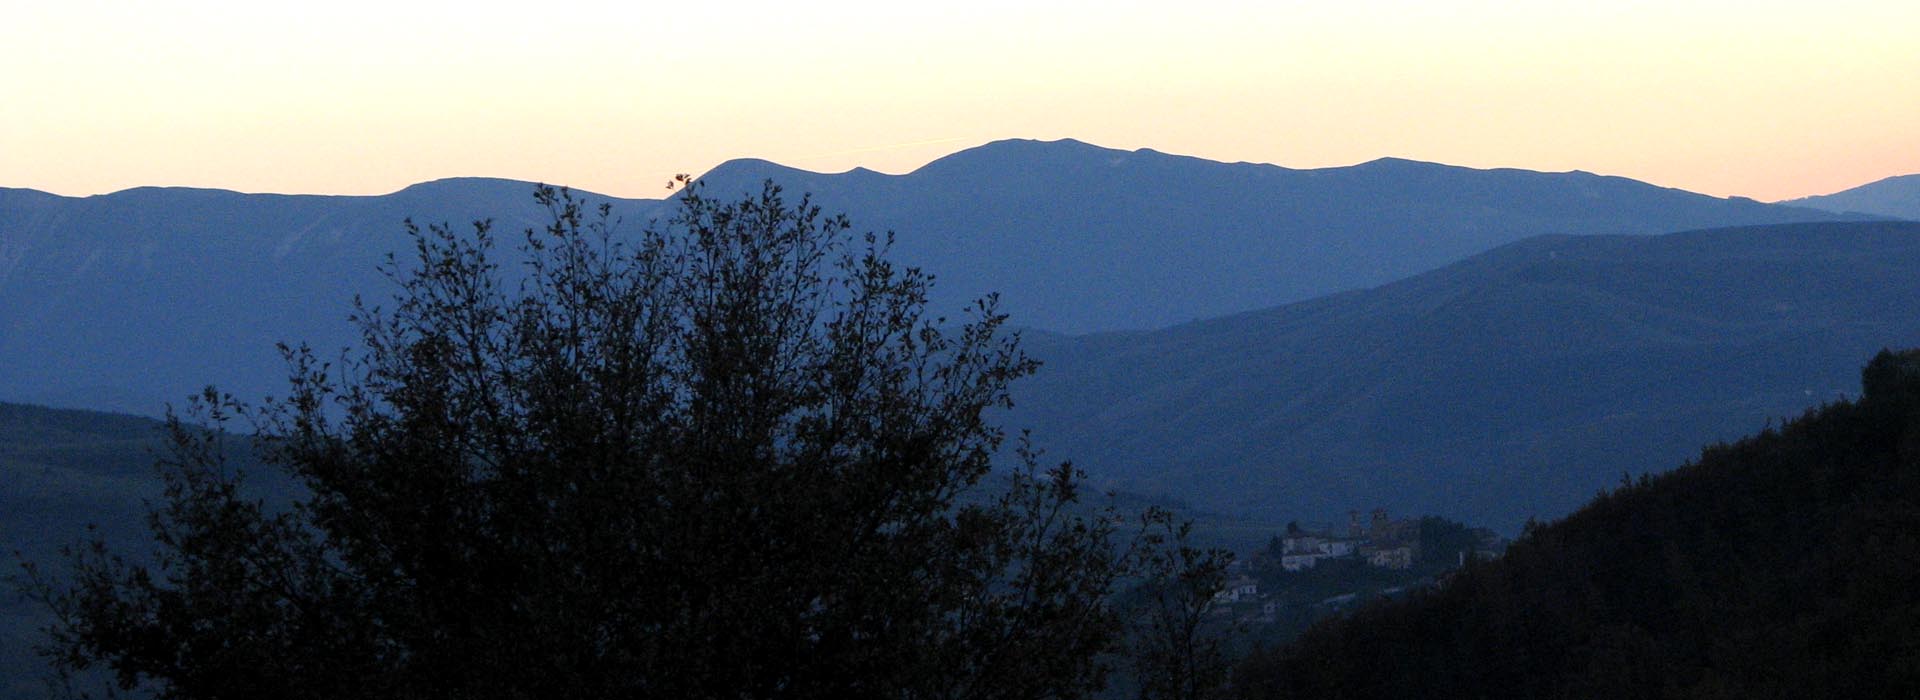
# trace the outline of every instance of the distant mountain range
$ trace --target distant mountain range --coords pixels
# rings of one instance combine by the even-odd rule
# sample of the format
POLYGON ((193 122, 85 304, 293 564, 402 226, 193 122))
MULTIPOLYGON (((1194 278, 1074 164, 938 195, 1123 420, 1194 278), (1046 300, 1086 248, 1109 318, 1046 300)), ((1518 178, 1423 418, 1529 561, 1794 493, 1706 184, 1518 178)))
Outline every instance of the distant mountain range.
MULTIPOLYGON (((181 188, 142 188, 87 198, 65 198, 29 190, 0 190, 0 399, 153 415, 210 383, 251 398, 284 390, 285 372, 273 344, 308 342, 329 356, 355 338, 346 320, 356 294, 377 305, 395 288, 375 269, 388 253, 410 254, 402 221, 466 223, 490 217, 509 242, 518 231, 550 220, 533 199, 531 183, 465 178, 416 185, 390 195, 365 197, 264 195, 181 188)), ((624 209, 641 210, 659 204, 651 200, 613 200, 624 209)))
MULTIPOLYGON (((770 177, 795 195, 809 191, 830 211, 846 211, 860 228, 899 230, 896 258, 938 274, 934 307, 952 314, 977 295, 999 290, 1016 324, 1064 332, 1153 328, 1381 284, 1528 236, 1556 233, 1655 233, 1698 227, 1845 218, 1829 212, 1700 195, 1594 174, 1471 169, 1387 159, 1350 167, 1304 170, 1106 149, 1077 142, 1004 141, 957 153, 900 177, 859 170, 827 176, 750 160, 726 163, 702 178, 717 195, 757 188, 770 177)), ((84 199, 0 188, 0 399, 151 414, 210 383, 249 398, 278 391, 284 374, 273 342, 307 342, 327 353, 353 342, 345 317, 356 293, 377 304, 392 291, 374 268, 387 252, 406 252, 401 220, 465 222, 492 217, 505 238, 545 220, 524 182, 461 178, 434 182, 375 197, 251 195, 209 190, 143 188, 84 199)), ((620 200, 590 194, 636 225, 663 212, 660 200, 620 200)))
POLYGON ((1871 214, 1909 220, 1920 220, 1920 173, 1888 178, 1847 190, 1827 195, 1809 197, 1783 202, 1781 204, 1819 209, 1838 212, 1871 214))
POLYGON ((1712 197, 1584 172, 1548 173, 1509 169, 1483 170, 1388 158, 1348 167, 1298 170, 1263 164, 1222 163, 1146 150, 1120 151, 1069 140, 1047 142, 1016 140, 993 143, 941 158, 911 173, 894 177, 860 169, 827 176, 750 159, 726 163, 701 178, 722 196, 755 191, 769 177, 792 191, 811 192, 828 211, 848 211, 859 226, 900 231, 896 252, 907 262, 923 265, 941 277, 935 305, 956 309, 976 294, 997 290, 1018 324, 1066 333, 1150 329, 1383 284, 1530 236, 1545 234, 1653 234, 1710 227, 1840 219, 1835 213, 1712 197))
POLYGON ((1148 332, 1029 337, 1028 350, 1046 363, 1036 377, 1017 386, 1012 425, 1029 427, 1054 456, 1071 458, 1111 485, 1150 495, 1178 495, 1203 508, 1258 516, 1340 518, 1348 509, 1384 506, 1398 512, 1434 513, 1514 530, 1529 516, 1558 517, 1622 476, 1673 468, 1707 442, 1735 437, 1840 396, 1855 386, 1859 364, 1883 347, 1920 346, 1920 222, 1775 225, 1643 236, 1546 236, 1515 243, 1406 280, 1372 289, 1148 332))

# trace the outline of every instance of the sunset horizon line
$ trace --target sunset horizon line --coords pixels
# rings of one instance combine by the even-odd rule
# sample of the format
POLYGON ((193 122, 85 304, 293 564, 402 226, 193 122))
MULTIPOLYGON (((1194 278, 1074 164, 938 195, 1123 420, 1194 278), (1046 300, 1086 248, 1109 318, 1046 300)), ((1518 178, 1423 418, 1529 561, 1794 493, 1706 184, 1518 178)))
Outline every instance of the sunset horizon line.
POLYGON ((393 195, 414 187, 449 180, 496 180, 562 186, 603 196, 633 200, 660 200, 672 195, 667 184, 674 175, 685 174, 699 179, 732 162, 759 161, 816 175, 839 175, 862 170, 892 177, 909 176, 935 162, 973 150, 1005 142, 1033 142, 1047 144, 1073 142, 1104 150, 1128 153, 1151 152, 1174 157, 1191 158, 1225 165, 1244 164, 1304 172, 1350 168, 1384 160, 1395 160, 1480 171, 1514 170, 1547 174, 1581 173, 1622 178, 1650 185, 1724 199, 1748 199, 1768 203, 1782 203, 1832 194, 1920 172, 1890 172, 1835 189, 1808 192, 1777 198, 1711 191, 1639 176, 1582 167, 1563 168, 1508 164, 1465 163, 1404 155, 1384 154, 1340 164, 1295 166, 1266 160, 1228 159, 1149 146, 1130 148, 1104 145, 1084 138, 1070 136, 1051 138, 1012 136, 976 141, 965 138, 942 138, 785 157, 744 155, 724 159, 703 168, 687 168, 651 178, 635 177, 653 183, 647 187, 657 194, 648 195, 636 187, 497 173, 432 175, 400 183, 355 189, 319 187, 301 190, 254 188, 233 184, 150 182, 77 191, 27 184, 0 183, 0 188, 28 190, 65 198, 109 196, 142 189, 210 190, 247 195, 349 197, 379 197, 393 195), (883 152, 904 146, 959 143, 974 142, 958 149, 903 163, 858 163, 842 167, 812 167, 795 163, 833 156, 883 152))

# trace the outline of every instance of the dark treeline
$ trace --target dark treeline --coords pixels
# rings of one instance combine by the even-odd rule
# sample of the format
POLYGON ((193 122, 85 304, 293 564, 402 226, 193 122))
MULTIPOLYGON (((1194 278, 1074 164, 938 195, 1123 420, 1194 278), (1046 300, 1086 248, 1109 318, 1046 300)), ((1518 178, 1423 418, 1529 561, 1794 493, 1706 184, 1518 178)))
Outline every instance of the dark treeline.
POLYGON ((1437 697, 1911 697, 1920 692, 1920 649, 1913 642, 1920 609, 1920 468, 1920 350, 1878 355, 1865 370, 1862 399, 1830 405, 1735 444, 1711 446, 1695 462, 1666 475, 1624 484, 1563 521, 1530 529, 1499 561, 1469 566, 1435 590, 1396 603, 1377 605, 1315 627, 1290 647, 1248 658, 1236 672, 1235 687, 1244 698, 1437 697))

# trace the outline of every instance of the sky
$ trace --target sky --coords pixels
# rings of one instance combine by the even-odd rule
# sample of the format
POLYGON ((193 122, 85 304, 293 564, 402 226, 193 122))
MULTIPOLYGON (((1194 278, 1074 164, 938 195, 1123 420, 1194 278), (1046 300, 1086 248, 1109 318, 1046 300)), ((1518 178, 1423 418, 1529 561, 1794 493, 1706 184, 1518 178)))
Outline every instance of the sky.
POLYGON ((955 151, 1002 138, 1073 138, 1104 146, 1305 168, 1345 165, 1391 156, 1468 166, 1593 171, 1716 195, 1775 200, 1831 192, 1920 169, 1920 1, 1507 0, 1183 2, 626 2, 194 2, 0 0, 0 184, 82 196, 144 185, 213 187, 251 192, 378 194, 444 176, 493 176, 556 183, 618 196, 660 197, 673 173, 698 174, 730 158, 755 157, 826 173, 858 166, 898 174, 955 151))

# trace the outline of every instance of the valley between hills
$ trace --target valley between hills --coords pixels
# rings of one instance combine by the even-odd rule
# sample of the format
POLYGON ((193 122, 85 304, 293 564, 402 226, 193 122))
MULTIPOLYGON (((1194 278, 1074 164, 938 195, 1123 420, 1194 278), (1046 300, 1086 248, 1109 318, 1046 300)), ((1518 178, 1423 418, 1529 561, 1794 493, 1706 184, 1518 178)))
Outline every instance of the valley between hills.
MULTIPOLYGON (((1473 169, 1393 159, 1312 171, 1111 149, 1070 141, 1002 141, 948 156, 906 175, 812 173, 757 160, 732 161, 701 178, 709 192, 731 197, 773 182, 866 230, 893 231, 892 256, 936 275, 931 307, 956 316, 969 300, 995 292, 1040 371, 1013 386, 1014 405, 991 416, 1010 431, 1028 431, 1047 459, 1072 460, 1113 505, 1167 505, 1195 520, 1203 541, 1237 551, 1236 581, 1291 591, 1285 606, 1221 606, 1287 629, 1275 642, 1352 608, 1332 601, 1364 580, 1371 596, 1442 589, 1408 608, 1370 607, 1352 617, 1374 628, 1315 628, 1300 647, 1249 662, 1248 675, 1303 697, 1356 686, 1348 660, 1394 629, 1475 625, 1458 643, 1491 651, 1549 634, 1501 611, 1533 609, 1598 621, 1568 647, 1541 648, 1553 679, 1460 673, 1457 688, 1564 692, 1559 679, 1661 661, 1692 690, 1767 690, 1741 658, 1799 660, 1814 651, 1739 622, 1739 640, 1713 645, 1708 621, 1676 626, 1604 612, 1642 604, 1699 612, 1704 590, 1742 585, 1707 572, 1724 560, 1768 567, 1767 553, 1695 534, 1739 531, 1738 541, 1831 518, 1830 534, 1907 553, 1906 536, 1888 528, 1913 519, 1896 491, 1911 486, 1912 356, 1883 353, 1920 344, 1920 183, 1911 177, 1781 204, 1716 198, 1598 174, 1473 169), (1338 580, 1279 565, 1302 532, 1338 530, 1349 511, 1410 515, 1398 527, 1459 556, 1372 568, 1412 571, 1400 579, 1347 562, 1338 580), (1665 553, 1655 584, 1631 571, 1546 602, 1523 597, 1572 585, 1551 573, 1568 561, 1620 553, 1665 553), (1790 479, 1808 480, 1821 495, 1803 512, 1788 507, 1790 479), (1517 535, 1516 554, 1457 574, 1478 551, 1490 557, 1517 535), (1876 510, 1835 512, 1849 498, 1876 510)), ((145 188, 81 199, 0 188, 0 524, 6 548, 44 562, 91 523, 109 538, 138 541, 159 482, 152 475, 160 415, 209 383, 248 401, 286 393, 286 369, 275 342, 305 343, 328 356, 357 342, 348 317, 354 297, 376 304, 394 291, 377 266, 408 243, 401 221, 464 223, 484 218, 508 242, 547 217, 528 183, 475 178, 437 181, 370 198, 145 188)), ((1885 582, 1907 571, 1850 549, 1817 560, 1818 576, 1756 585, 1716 604, 1746 619, 1789 607, 1803 587, 1836 580, 1909 617, 1913 604, 1886 598, 1885 582)), ((638 228, 672 202, 582 195, 638 228)), ((9 604, 0 632, 9 651, 30 647, 39 613, 9 604)), ((1794 618, 1809 630, 1841 636, 1859 612, 1843 606, 1794 618)), ((5 655, 9 697, 32 697, 23 653, 5 655)), ((1884 626, 1866 625, 1849 653, 1889 654, 1884 626)), ((299 493, 293 483, 266 478, 257 493, 276 502, 299 493)), ((1404 690, 1430 674, 1408 667, 1377 686, 1404 690)), ((1845 678, 1856 666, 1831 660, 1806 678, 1845 678)), ((1402 660, 1446 668, 1442 651, 1419 651, 1402 660)))

